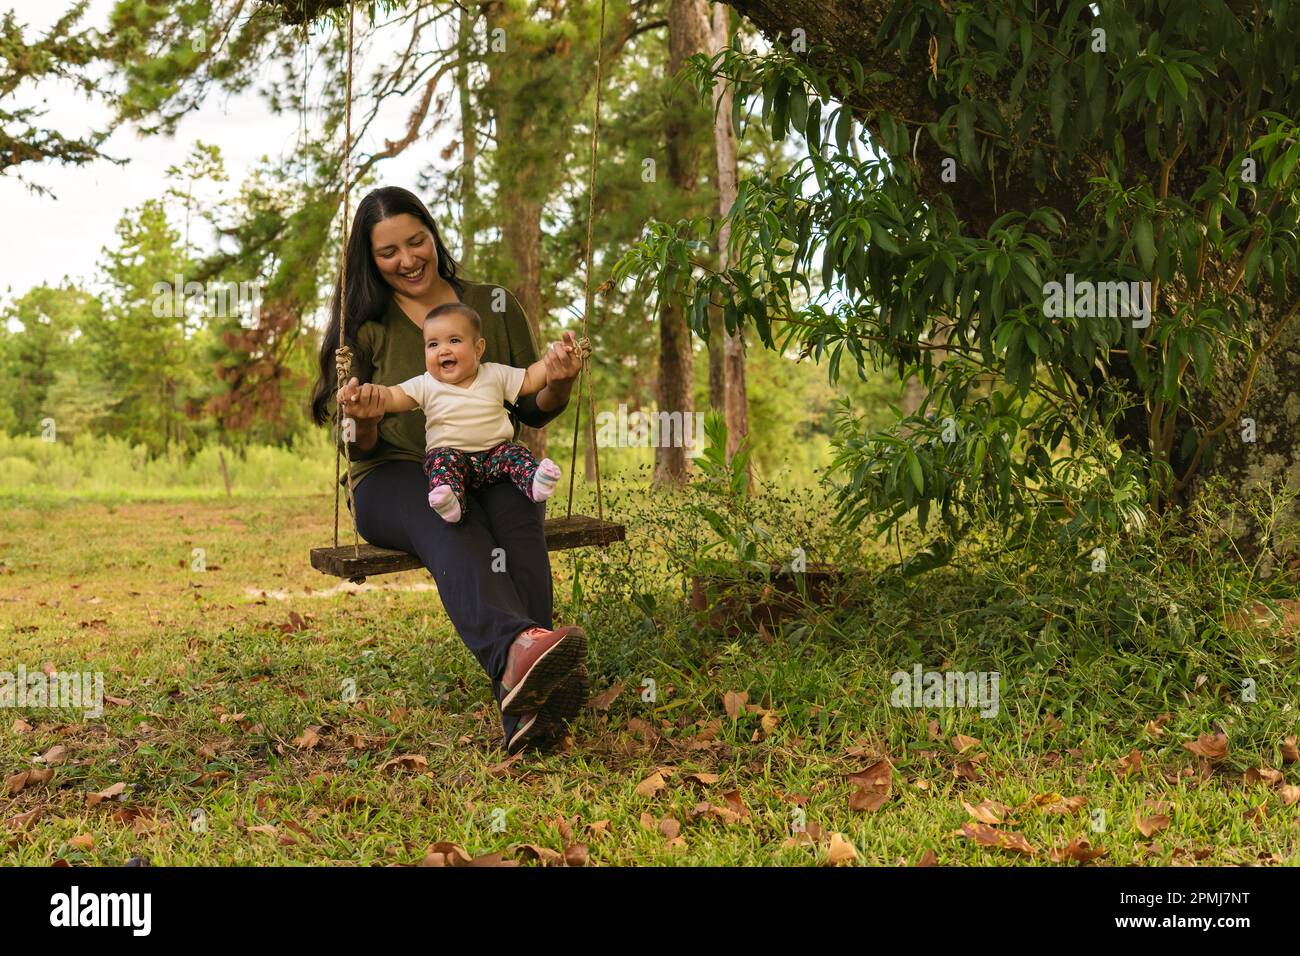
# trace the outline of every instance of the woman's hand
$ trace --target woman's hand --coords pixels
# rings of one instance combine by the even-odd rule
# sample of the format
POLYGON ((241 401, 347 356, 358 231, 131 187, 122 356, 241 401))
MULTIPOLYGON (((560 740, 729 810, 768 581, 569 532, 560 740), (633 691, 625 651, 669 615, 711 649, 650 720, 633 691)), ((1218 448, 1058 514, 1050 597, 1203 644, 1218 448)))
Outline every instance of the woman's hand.
POLYGON ((339 390, 337 396, 339 407, 344 416, 352 418, 360 424, 377 423, 384 415, 384 395, 381 387, 368 383, 362 386, 356 377, 354 377, 339 390))
POLYGON ((546 367, 548 386, 570 387, 581 371, 582 361, 575 335, 572 331, 565 331, 562 336, 562 340, 551 344, 543 357, 546 367))

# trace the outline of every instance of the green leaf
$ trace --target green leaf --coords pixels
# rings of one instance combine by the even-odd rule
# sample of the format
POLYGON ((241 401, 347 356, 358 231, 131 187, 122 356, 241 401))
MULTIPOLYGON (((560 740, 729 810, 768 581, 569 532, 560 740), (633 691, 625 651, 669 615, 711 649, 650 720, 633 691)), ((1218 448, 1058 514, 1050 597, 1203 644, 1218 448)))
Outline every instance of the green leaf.
POLYGON ((1155 248, 1152 224, 1148 218, 1143 216, 1135 222, 1133 230, 1133 240, 1138 253, 1140 263, 1144 270, 1150 271, 1155 258, 1155 248))
POLYGON ((919 460, 914 451, 909 449, 907 453, 907 464, 912 482, 918 493, 922 493, 924 489, 924 477, 922 468, 919 460))
POLYGON ((838 112, 835 134, 838 148, 841 153, 848 153, 852 134, 853 120, 852 114, 848 107, 842 106, 838 112))
POLYGON ((1180 69, 1172 63, 1165 63, 1165 73, 1166 73, 1182 101, 1186 102, 1188 93, 1188 84, 1180 69))
POLYGON ((1153 66, 1147 73, 1145 83, 1145 91, 1148 98, 1153 105, 1157 102, 1157 95, 1160 85, 1160 81, 1163 71, 1157 66, 1153 66))
POLYGON ((1059 137, 1064 125, 1067 98, 1066 93, 1065 80, 1063 71, 1058 69, 1054 72, 1049 84, 1048 92, 1049 100, 1049 112, 1052 130, 1055 136, 1059 137))

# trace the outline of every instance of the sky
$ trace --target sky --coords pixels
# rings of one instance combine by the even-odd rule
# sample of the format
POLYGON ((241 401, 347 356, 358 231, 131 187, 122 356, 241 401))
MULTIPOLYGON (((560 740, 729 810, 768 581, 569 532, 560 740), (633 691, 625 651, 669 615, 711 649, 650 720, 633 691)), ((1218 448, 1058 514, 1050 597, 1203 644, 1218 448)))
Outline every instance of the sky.
MULTIPOLYGON (((183 163, 197 139, 221 147, 230 181, 225 186, 231 194, 263 155, 280 156, 294 148, 301 120, 297 114, 274 116, 255 87, 239 95, 211 92, 200 109, 183 118, 174 136, 140 137, 132 126, 117 129, 101 149, 105 154, 129 160, 123 167, 102 160, 84 166, 22 165, 23 177, 54 192, 55 199, 33 193, 11 173, 0 175, 0 214, 7 225, 0 263, 0 304, 11 301, 42 282, 58 284, 64 277, 96 289, 101 248, 116 244, 115 226, 125 211, 163 193, 166 168, 183 163), (27 227, 16 233, 14 223, 27 227)), ((20 87, 16 100, 21 105, 42 103, 50 111, 43 120, 69 136, 105 126, 109 113, 102 103, 89 101, 68 84, 60 82, 20 87)), ((437 163, 443 143, 426 141, 414 145, 402 155, 378 167, 385 183, 417 189, 417 172, 430 161, 437 163)), ((8 0, 17 20, 40 35, 72 6, 70 0, 8 0)), ((382 137, 403 125, 409 106, 398 103, 389 121, 372 124, 373 134, 358 147, 361 154, 382 146, 382 137)), ((112 0, 92 0, 82 25, 103 27, 113 6, 112 0)), ((381 33, 367 55, 382 55, 386 37, 381 33)), ((275 79, 280 71, 266 69, 264 79, 275 79)), ((339 42, 334 32, 317 38, 339 42)), ((363 62, 356 63, 356 72, 363 76, 363 62)))

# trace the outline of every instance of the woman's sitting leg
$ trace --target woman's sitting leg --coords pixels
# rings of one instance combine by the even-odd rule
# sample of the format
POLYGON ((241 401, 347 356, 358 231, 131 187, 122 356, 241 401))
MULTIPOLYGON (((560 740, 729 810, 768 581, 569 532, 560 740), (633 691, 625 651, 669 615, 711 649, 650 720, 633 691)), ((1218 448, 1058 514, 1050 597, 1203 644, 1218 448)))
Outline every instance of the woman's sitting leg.
POLYGON ((485 509, 471 505, 462 522, 450 525, 427 505, 427 479, 417 462, 389 462, 374 469, 355 488, 359 532, 370 544, 414 553, 433 574, 444 608, 464 643, 494 681, 503 673, 511 642, 526 629, 549 624, 549 619, 533 619, 509 575, 493 570, 500 549, 485 518, 485 509))

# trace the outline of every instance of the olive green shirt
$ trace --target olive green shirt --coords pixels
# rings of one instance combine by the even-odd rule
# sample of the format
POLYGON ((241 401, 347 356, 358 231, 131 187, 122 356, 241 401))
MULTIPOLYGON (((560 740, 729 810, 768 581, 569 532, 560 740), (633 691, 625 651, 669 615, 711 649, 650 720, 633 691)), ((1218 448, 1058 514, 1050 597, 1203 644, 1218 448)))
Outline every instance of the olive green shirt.
MULTIPOLYGON (((366 322, 359 328, 353 347, 352 374, 361 382, 393 386, 426 372, 422 329, 412 322, 393 298, 389 306, 381 320, 366 322)), ((524 368, 538 361, 538 347, 524 312, 515 297, 502 287, 458 279, 464 288, 460 300, 480 313, 486 347, 481 360, 524 368)), ((354 486, 378 465, 391 461, 423 462, 425 455, 425 417, 422 409, 386 414, 379 422, 377 444, 365 453, 354 449, 351 471, 354 486)), ((518 418, 511 414, 517 436, 519 427, 518 418)))

